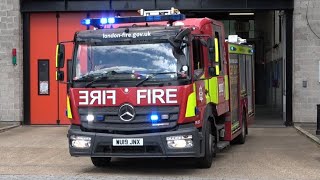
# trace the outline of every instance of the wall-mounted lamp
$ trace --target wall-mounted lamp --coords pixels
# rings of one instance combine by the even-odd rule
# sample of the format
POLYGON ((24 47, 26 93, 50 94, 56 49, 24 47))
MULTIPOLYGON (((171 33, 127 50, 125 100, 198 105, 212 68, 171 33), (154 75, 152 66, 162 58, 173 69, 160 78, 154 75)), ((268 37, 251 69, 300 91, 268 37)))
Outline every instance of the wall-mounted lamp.
POLYGON ((12 50, 12 63, 13 65, 17 65, 17 61, 16 56, 17 52, 16 54, 16 50, 14 47, 12 50))
POLYGON ((230 16, 252 16, 255 14, 253 13, 229 13, 230 16))

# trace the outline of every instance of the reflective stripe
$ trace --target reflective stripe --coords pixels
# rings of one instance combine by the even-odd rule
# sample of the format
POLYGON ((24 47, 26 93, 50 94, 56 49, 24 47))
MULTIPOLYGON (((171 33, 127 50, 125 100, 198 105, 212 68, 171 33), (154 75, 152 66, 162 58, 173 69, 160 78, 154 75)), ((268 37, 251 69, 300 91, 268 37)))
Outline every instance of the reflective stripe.
POLYGON ((215 62, 219 62, 219 46, 218 39, 216 38, 214 39, 215 47, 215 62))
POLYGON ((219 65, 215 65, 216 73, 216 75, 220 75, 220 70, 219 65))
POLYGON ((233 132, 239 128, 240 127, 239 122, 240 121, 237 121, 233 123, 232 126, 232 132, 233 132))
POLYGON ((196 102, 196 98, 195 83, 193 85, 193 92, 190 94, 189 94, 187 102, 185 117, 194 117, 195 115, 196 102))
POLYGON ((69 96, 67 96, 67 117, 70 119, 72 119, 72 114, 71 109, 69 96))
POLYGON ((58 79, 57 74, 58 76, 57 70, 55 73, 56 78, 56 82, 58 79))
POLYGON ((229 80, 228 75, 225 75, 224 77, 225 87, 224 85, 225 89, 225 100, 229 100, 229 80))
POLYGON ((219 97, 218 94, 218 81, 217 77, 212 77, 214 78, 209 79, 209 94, 211 99, 210 103, 211 102, 215 104, 218 104, 219 97))
POLYGON ((58 53, 59 45, 57 45, 56 48, 56 68, 58 68, 58 53))

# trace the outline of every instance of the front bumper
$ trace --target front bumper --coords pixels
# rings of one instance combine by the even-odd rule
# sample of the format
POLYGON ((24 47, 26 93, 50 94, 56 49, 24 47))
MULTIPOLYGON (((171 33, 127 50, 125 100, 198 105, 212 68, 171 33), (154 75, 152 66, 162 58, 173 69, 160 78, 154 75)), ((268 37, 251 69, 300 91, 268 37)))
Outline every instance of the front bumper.
POLYGON ((68 131, 69 149, 71 156, 80 156, 103 157, 200 157, 204 155, 203 148, 204 144, 201 132, 193 126, 187 125, 182 125, 175 131, 174 131, 140 134, 129 135, 117 134, 100 133, 92 132, 85 132, 81 130, 79 126, 72 125, 68 131), (193 147, 189 148, 177 149, 169 149, 167 145, 166 137, 171 136, 177 136, 180 135, 192 135, 193 141, 193 147), (133 146, 127 147, 128 146, 118 147, 112 146, 113 138, 143 138, 143 146, 131 147, 133 146), (90 148, 86 149, 81 149, 72 147, 70 137, 71 135, 80 136, 85 136, 91 138, 91 144, 90 148))

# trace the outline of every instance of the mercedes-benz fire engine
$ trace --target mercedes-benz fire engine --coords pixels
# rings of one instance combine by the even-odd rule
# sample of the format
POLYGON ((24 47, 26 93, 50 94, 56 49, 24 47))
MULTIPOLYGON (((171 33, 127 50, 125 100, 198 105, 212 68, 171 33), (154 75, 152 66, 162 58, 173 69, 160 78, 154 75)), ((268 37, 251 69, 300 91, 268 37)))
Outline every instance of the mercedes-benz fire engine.
MULTIPOLYGON (((73 42, 74 46, 70 83, 68 81, 67 115, 72 123, 68 132, 69 149, 71 156, 90 156, 93 164, 97 166, 108 166, 112 157, 194 157, 195 161, 200 167, 209 168, 216 153, 227 146, 232 142, 244 143, 248 132, 248 124, 253 120, 254 114, 253 51, 251 46, 225 41, 225 35, 223 23, 207 18, 187 18, 176 9, 167 10, 149 11, 140 10, 141 16, 127 17, 90 18, 82 20, 82 24, 93 28, 75 33, 73 42)), ((65 50, 63 42, 57 45, 56 74, 59 81, 64 81, 64 73, 61 69, 64 63, 65 50)))

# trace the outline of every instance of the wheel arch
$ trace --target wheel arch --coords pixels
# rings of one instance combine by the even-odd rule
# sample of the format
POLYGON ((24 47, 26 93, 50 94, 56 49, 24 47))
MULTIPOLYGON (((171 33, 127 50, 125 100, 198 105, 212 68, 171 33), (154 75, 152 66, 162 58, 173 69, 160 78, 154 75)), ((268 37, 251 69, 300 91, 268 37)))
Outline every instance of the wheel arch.
MULTIPOLYGON (((216 116, 217 114, 216 109, 216 105, 212 103, 208 103, 205 109, 204 117, 204 121, 208 121, 207 120, 211 122, 212 130, 211 128, 212 132, 211 133, 215 132, 213 133, 216 133, 212 135, 217 135, 216 120, 216 116)), ((206 122, 205 125, 207 124, 206 122)))

